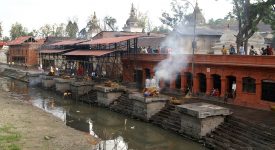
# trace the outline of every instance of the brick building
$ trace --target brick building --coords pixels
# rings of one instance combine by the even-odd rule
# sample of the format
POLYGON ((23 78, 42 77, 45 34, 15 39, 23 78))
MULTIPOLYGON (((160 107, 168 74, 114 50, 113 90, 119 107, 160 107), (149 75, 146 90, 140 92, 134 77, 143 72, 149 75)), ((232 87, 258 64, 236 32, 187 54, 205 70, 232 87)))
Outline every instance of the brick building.
MULTIPOLYGON (((233 84, 236 84, 236 97, 231 99, 233 104, 261 109, 269 109, 270 107, 275 105, 275 61, 274 56, 264 56, 230 55, 203 55, 195 54, 194 59, 193 93, 200 95, 205 95, 209 96, 213 89, 219 89, 219 95, 215 97, 222 100, 226 93, 231 93, 233 84)), ((135 54, 123 58, 123 80, 127 82, 136 82, 137 86, 144 87, 144 82, 146 78, 152 78, 155 74, 154 68, 158 63, 167 58, 168 55, 164 54, 135 54)), ((191 55, 183 55, 186 59, 186 67, 183 69, 172 75, 175 79, 168 81, 164 81, 160 80, 160 87, 164 88, 165 87, 173 90, 177 90, 184 92, 186 88, 192 86, 192 74, 191 55)))
POLYGON ((36 41, 33 37, 29 36, 22 36, 24 37, 19 37, 12 41, 8 42, 9 50, 7 57, 8 59, 8 63, 13 63, 11 64, 19 65, 34 66, 38 64, 38 50, 43 43, 41 42, 36 41))

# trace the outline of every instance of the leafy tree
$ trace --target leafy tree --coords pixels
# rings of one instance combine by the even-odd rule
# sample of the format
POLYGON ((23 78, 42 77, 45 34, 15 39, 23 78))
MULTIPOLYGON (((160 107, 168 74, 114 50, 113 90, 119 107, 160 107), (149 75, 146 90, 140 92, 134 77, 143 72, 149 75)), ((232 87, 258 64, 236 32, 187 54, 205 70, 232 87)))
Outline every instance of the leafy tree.
POLYGON ((166 27, 162 25, 160 26, 152 28, 154 29, 150 32, 157 33, 167 33, 171 31, 166 27))
POLYGON ((171 7, 171 11, 173 12, 169 13, 165 11, 162 14, 162 18, 161 16, 160 20, 163 24, 167 25, 172 28, 175 28, 178 24, 182 23, 185 24, 185 20, 186 12, 188 8, 188 3, 183 4, 177 0, 172 0, 172 2, 170 4, 172 8, 171 7))
POLYGON ((241 44, 243 44, 245 49, 246 54, 247 52, 247 47, 248 39, 257 31, 257 27, 258 23, 272 14, 274 17, 274 12, 272 13, 272 5, 274 5, 274 0, 260 1, 258 1, 254 3, 250 3, 250 0, 233 0, 234 7, 233 11, 237 18, 238 22, 239 31, 236 37, 237 48, 239 48, 241 44))
POLYGON ((3 31, 2 26, 2 22, 0 22, 0 40, 2 37, 2 33, 3 31))
POLYGON ((34 29, 32 31, 27 34, 30 36, 37 37, 39 35, 39 31, 34 29))
MULTIPOLYGON (((115 25, 117 22, 118 21, 114 18, 110 16, 106 16, 104 19, 104 24, 106 24, 111 30, 112 31, 117 31, 118 29, 119 28, 115 25)), ((109 29, 104 29, 107 30, 109 29)))
POLYGON ((2 40, 5 42, 10 41, 10 38, 8 36, 4 36, 2 40))
POLYGON ((76 38, 76 33, 77 35, 79 28, 78 30, 78 26, 76 22, 77 21, 73 21, 69 20, 67 26, 66 25, 66 30, 65 30, 68 36, 72 38, 76 38))
POLYGON ((45 24, 44 26, 40 27, 39 32, 42 37, 47 37, 52 35, 53 31, 52 30, 52 26, 49 24, 45 24))
POLYGON ((27 28, 23 27, 22 24, 21 24, 17 22, 14 24, 12 24, 12 26, 10 30, 10 36, 12 40, 13 40, 18 37, 22 36, 26 36, 28 32, 27 33, 27 28))
POLYGON ((78 38, 85 39, 87 39, 87 33, 86 28, 83 28, 83 30, 82 28, 78 34, 78 38))

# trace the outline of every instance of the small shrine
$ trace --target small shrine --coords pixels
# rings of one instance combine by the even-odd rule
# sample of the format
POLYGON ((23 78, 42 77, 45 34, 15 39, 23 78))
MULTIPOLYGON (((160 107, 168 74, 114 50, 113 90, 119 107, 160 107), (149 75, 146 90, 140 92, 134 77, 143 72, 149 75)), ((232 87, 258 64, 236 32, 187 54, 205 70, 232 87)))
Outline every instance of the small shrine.
POLYGON ((142 28, 138 26, 138 21, 136 12, 136 8, 135 10, 133 3, 131 9, 130 13, 130 17, 127 19, 126 23, 123 28, 123 31, 130 32, 142 32, 142 28))

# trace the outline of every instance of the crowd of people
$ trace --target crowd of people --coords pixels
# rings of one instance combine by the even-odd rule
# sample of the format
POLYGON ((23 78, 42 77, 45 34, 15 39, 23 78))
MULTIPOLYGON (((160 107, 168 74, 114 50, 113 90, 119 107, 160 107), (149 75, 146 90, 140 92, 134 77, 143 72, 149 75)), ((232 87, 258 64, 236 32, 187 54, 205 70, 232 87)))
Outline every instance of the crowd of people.
MULTIPOLYGON (((271 48, 268 44, 265 49, 263 46, 261 49, 257 50, 255 49, 253 45, 251 45, 248 52, 248 55, 273 55, 273 51, 272 46, 271 48)), ((221 53, 224 55, 228 55, 226 54, 233 55, 237 54, 241 55, 245 55, 245 52, 244 47, 242 44, 239 48, 239 50, 236 50, 234 46, 231 43, 229 49, 225 48, 225 45, 222 46, 221 53)))

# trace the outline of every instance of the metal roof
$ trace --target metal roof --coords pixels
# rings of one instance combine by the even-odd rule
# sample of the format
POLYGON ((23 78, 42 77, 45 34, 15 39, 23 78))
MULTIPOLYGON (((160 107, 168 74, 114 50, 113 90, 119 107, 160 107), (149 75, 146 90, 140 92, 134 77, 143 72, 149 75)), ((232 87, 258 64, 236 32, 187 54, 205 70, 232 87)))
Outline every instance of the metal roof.
POLYGON ((50 49, 45 49, 47 50, 43 50, 39 51, 40 53, 47 54, 60 53, 67 51, 68 51, 68 49, 66 50, 50 49))
POLYGON ((120 37, 116 37, 104 38, 93 40, 86 42, 81 43, 78 45, 91 45, 102 44, 106 44, 117 43, 125 41, 136 38, 140 37, 138 36, 122 36, 120 37))
POLYGON ((69 56, 100 56, 114 52, 115 51, 105 50, 76 50, 69 52, 62 55, 69 56))
POLYGON ((55 43, 49 45, 56 46, 69 45, 73 45, 77 44, 88 41, 86 40, 66 40, 62 41, 55 43))
POLYGON ((29 36, 22 36, 17 38, 16 39, 9 42, 8 43, 7 45, 9 46, 14 45, 19 45, 23 43, 33 37, 29 36))

